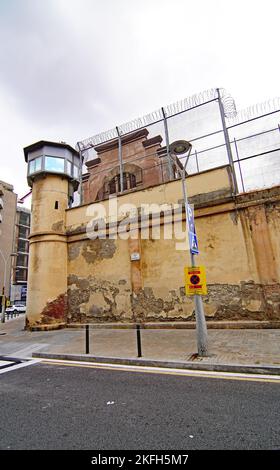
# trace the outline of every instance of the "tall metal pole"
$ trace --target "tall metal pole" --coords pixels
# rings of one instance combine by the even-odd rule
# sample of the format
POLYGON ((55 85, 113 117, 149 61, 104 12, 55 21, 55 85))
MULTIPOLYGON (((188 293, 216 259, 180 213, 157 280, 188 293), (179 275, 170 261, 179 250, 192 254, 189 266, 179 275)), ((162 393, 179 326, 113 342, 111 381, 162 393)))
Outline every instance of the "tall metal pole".
MULTIPOLYGON (((198 355, 204 357, 208 355, 208 342, 207 327, 205 317, 203 304, 201 296, 196 294, 194 297, 195 309, 196 327, 197 341, 198 355)), ((186 166, 188 161, 187 157, 184 167, 183 172, 181 169, 182 188, 183 192, 185 209, 186 219, 186 225, 189 233, 188 207, 188 202, 186 182, 186 166)), ((195 260, 195 256, 192 252, 190 246, 190 255, 192 268, 196 266, 195 260)), ((188 158, 191 151, 190 147, 188 158)))
POLYGON ((116 127, 116 129, 118 136, 118 156, 120 172, 120 187, 121 193, 122 193, 124 189, 123 178, 123 165, 122 152, 122 148, 121 135, 120 135, 118 127, 116 127))
POLYGON ((197 151, 195 150, 196 165, 197 167, 197 173, 199 173, 199 166, 198 162, 197 151))
POLYGON ((242 187, 242 191, 245 192, 244 180, 243 179, 242 170, 240 161, 239 156, 238 148, 237 143, 235 138, 234 137, 234 142, 235 146, 236 154, 238 161, 239 170, 241 181, 242 187))
POLYGON ((163 106, 162 109, 162 113, 164 121, 165 138, 166 142, 166 149, 168 162, 168 166, 169 176, 170 180, 174 179, 174 175, 172 169, 172 162, 170 154, 169 143, 169 139, 168 126, 165 112, 163 106))
POLYGON ((83 155, 79 142, 77 143, 79 150, 79 158, 80 156, 79 165, 79 188, 80 202, 80 206, 83 202, 83 196, 82 179, 82 175, 83 159, 83 155))
POLYGON ((4 323, 5 323, 5 310, 6 300, 5 296, 6 280, 7 260, 5 260, 4 256, 1 250, 0 249, 0 253, 2 257, 4 264, 4 280, 2 292, 3 297, 2 298, 1 318, 1 322, 4 323))
POLYGON ((232 171, 233 186, 234 190, 234 194, 237 194, 238 190, 238 188, 233 159, 232 154, 229 136, 228 134, 228 130, 226 124, 223 105, 222 102, 219 88, 217 88, 218 101, 220 113, 223 129, 224 136, 225 140, 229 163, 231 167, 232 171))

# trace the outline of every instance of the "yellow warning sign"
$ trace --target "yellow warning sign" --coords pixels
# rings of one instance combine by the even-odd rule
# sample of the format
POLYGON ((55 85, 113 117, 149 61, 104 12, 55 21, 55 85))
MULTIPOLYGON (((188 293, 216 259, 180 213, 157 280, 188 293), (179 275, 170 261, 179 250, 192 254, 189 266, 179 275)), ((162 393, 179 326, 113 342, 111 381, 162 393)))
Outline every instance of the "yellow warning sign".
POLYGON ((205 267, 203 266, 198 266, 194 267, 186 267, 184 268, 185 276, 185 283, 186 295, 196 295, 194 294, 203 295, 207 295, 207 287, 206 280, 205 267))

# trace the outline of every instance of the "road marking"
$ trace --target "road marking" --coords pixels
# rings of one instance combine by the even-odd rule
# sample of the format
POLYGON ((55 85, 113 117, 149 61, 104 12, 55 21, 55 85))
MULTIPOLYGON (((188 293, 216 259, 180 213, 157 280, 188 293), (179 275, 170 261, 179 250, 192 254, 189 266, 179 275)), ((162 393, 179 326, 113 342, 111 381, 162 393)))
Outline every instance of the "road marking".
POLYGON ((97 363, 74 361, 69 361, 53 359, 41 359, 41 363, 51 365, 56 365, 74 367, 91 368, 109 370, 115 370, 129 372, 157 374, 181 376, 205 378, 210 378, 230 380, 276 383, 280 384, 280 377, 276 376, 256 374, 249 374, 209 371, 202 371, 165 368, 160 368, 144 366, 133 366, 117 364, 111 364, 97 363))
POLYGON ((6 366, 6 365, 11 363, 11 361, 7 360, 0 360, 0 367, 5 366, 6 366))
POLYGON ((38 343, 36 344, 32 344, 23 348, 20 349, 13 352, 12 355, 19 358, 20 359, 28 359, 32 357, 32 353, 40 350, 49 346, 49 344, 47 343, 38 343))
POLYGON ((19 364, 13 365, 11 367, 7 367, 4 369, 0 370, 0 374, 3 374, 18 369, 29 366, 30 366, 42 361, 39 359, 33 359, 35 360, 26 361, 19 364))

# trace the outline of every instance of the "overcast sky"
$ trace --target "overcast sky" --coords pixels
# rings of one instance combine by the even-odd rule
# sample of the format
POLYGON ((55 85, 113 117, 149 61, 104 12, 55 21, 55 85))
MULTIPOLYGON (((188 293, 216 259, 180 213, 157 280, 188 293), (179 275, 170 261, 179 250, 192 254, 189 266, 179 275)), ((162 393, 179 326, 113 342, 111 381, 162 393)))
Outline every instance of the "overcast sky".
POLYGON ((1 136, 0 179, 12 183, 20 197, 27 192, 26 169, 22 148, 41 139, 67 142, 74 146, 77 141, 108 129, 178 100, 209 88, 224 87, 233 95, 238 109, 279 95, 279 28, 280 6, 279 0, 222 0, 0 0, 0 130, 1 136))

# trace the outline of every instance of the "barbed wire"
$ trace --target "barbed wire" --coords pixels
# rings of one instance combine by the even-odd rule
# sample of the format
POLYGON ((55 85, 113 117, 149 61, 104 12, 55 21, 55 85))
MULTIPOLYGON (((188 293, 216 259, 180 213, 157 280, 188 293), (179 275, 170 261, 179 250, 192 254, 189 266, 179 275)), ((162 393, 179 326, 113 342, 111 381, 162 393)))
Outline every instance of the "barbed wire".
MULTIPOLYGON (((164 120, 164 116, 169 119, 176 115, 193 109, 202 105, 218 99, 217 88, 212 88, 166 106, 141 117, 139 117, 121 125, 78 142, 77 149, 83 150, 83 152, 98 145, 109 141, 118 138, 118 133, 123 136, 139 129, 147 127, 164 120)), ((223 88, 219 89, 225 115, 228 119, 236 115, 236 109, 234 100, 228 92, 223 88)), ((84 155, 86 162, 87 156, 84 155)))
MULTIPOLYGON (((105 131, 83 140, 79 141, 76 146, 77 150, 83 151, 84 163, 93 157, 91 150, 98 145, 111 141, 118 138, 118 131, 120 136, 124 136, 140 129, 151 126, 156 123, 162 122, 166 117, 168 125, 172 125, 172 118, 180 114, 191 110, 200 106, 206 105, 212 101, 217 101, 218 97, 217 88, 212 88, 178 101, 138 118, 134 119, 115 128, 105 131)), ((236 110, 235 101, 227 90, 219 87, 219 91, 223 107, 227 125, 232 126, 275 112, 280 111, 280 97, 268 100, 264 102, 255 104, 239 111, 236 110)))
POLYGON ((227 121, 229 125, 239 124, 239 123, 248 121, 261 116, 275 112, 280 111, 280 97, 277 97, 260 103, 258 103, 250 106, 239 111, 233 116, 227 116, 227 121))

